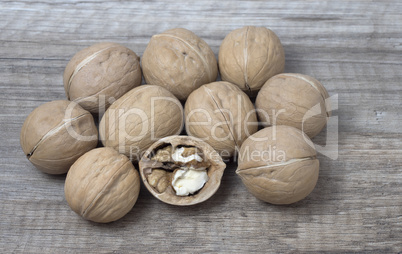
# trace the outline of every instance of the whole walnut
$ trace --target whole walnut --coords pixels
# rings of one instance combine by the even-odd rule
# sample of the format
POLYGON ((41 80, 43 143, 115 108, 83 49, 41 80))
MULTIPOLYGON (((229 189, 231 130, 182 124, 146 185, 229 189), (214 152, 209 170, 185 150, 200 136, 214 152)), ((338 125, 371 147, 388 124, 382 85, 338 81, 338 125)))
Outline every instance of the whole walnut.
POLYGON ((164 137, 181 133, 184 124, 183 113, 183 108, 180 102, 174 95, 164 88, 156 85, 142 85, 130 91, 112 104, 102 117, 99 127, 100 137, 104 146, 113 148, 117 151, 125 155, 134 161, 138 161, 141 157, 143 152, 157 140, 164 137))
POLYGON ((203 85, 216 80, 218 73, 217 61, 213 52, 206 42, 190 31, 183 28, 175 28, 153 36, 144 52, 142 59, 142 66, 145 79, 148 84, 157 85, 164 87, 171 92, 180 100, 184 101, 189 95, 193 91, 203 85))
POLYGON ((63 81, 66 94, 68 99, 77 102, 85 109, 93 113, 103 113, 109 106, 114 101, 133 88, 140 85, 142 80, 141 70, 138 56, 131 50, 117 43, 105 42, 96 44, 77 52, 67 65, 64 72, 63 81))
POLYGON ((248 96, 236 86, 228 82, 221 81, 207 84, 202 86, 189 95, 185 105, 185 112, 186 130, 188 135, 200 138, 209 144, 225 159, 234 155, 236 150, 248 136, 256 132, 258 128, 257 116, 253 105, 248 96))
POLYGON ((325 127, 327 120, 331 114, 329 106, 326 100, 329 96, 324 86, 318 81, 312 77, 305 75, 294 73, 283 73, 273 77, 266 82, 258 94, 256 101, 256 106, 259 119, 264 126, 275 125, 287 125, 295 127, 301 130, 311 138, 315 136, 325 127))
POLYGON ((83 154, 97 146, 98 140, 98 132, 91 114, 74 102, 63 100, 59 100, 46 103, 41 105, 31 112, 26 119, 21 129, 20 140, 21 146, 29 161, 40 170, 46 173, 53 174, 63 174, 67 172, 72 164, 83 154))
POLYGON ((218 153, 209 145, 205 142, 197 138, 189 136, 169 136, 156 141, 144 154, 139 163, 139 168, 140 174, 146 188, 150 191, 153 196, 162 201, 169 204, 181 206, 192 205, 203 202, 208 199, 218 190, 226 165, 222 160, 218 153))
POLYGON ((247 26, 237 29, 231 32, 226 36, 221 45, 219 51, 219 68, 222 80, 231 82, 239 87, 251 96, 255 96, 258 91, 269 78, 284 71, 285 61, 285 54, 281 42, 275 33, 269 29, 262 27, 247 26))
POLYGON ((303 199, 312 192, 318 179, 319 169, 319 163, 314 146, 310 139, 306 136, 300 130, 289 126, 279 125, 274 127, 269 127, 262 129, 245 140, 239 152, 237 173, 246 187, 254 196, 263 201, 274 204, 290 204, 303 199))
POLYGON ((119 219, 128 213, 132 208, 136 202, 140 191, 140 178, 138 173, 129 159, 125 156, 115 151, 114 149, 102 147, 90 151, 86 153, 73 164, 67 175, 64 188, 66 200, 73 211, 84 218, 96 222, 105 223, 114 221, 119 219))

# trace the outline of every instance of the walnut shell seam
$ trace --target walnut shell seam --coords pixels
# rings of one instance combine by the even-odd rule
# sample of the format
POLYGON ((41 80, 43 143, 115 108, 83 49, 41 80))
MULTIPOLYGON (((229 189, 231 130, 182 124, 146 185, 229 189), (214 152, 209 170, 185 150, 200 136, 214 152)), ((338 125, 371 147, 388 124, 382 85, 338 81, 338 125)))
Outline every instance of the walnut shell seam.
POLYGON ((212 91, 208 88, 204 86, 204 88, 206 91, 211 97, 216 106, 223 117, 230 133, 230 134, 232 137, 236 147, 238 147, 238 143, 236 139, 234 134, 233 133, 232 126, 230 125, 228 120, 225 115, 222 111, 222 110, 217 101, 211 92, 212 91))
POLYGON ((35 151, 39 146, 42 143, 48 138, 59 131, 63 129, 67 124, 71 124, 72 122, 81 118, 87 115, 90 115, 90 113, 85 113, 83 114, 78 116, 67 120, 68 121, 63 120, 60 125, 57 126, 47 132, 38 142, 32 149, 27 155, 26 153, 26 155, 28 159, 33 155, 35 151))
POLYGON ((289 165, 290 164, 299 162, 309 160, 315 160, 317 159, 316 156, 311 156, 307 157, 294 159, 292 159, 282 162, 278 162, 267 165, 257 167, 253 167, 241 169, 237 169, 236 172, 238 174, 244 171, 263 168, 266 169, 273 167, 289 165))

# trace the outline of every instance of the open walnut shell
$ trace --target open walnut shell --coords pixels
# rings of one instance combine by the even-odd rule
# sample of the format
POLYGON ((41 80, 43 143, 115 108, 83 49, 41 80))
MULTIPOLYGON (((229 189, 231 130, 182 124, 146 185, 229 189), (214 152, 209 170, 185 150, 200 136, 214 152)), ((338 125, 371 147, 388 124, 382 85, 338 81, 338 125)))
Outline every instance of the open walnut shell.
MULTIPOLYGON (((226 165, 216 151, 209 145, 205 142, 197 138, 188 136, 170 136, 161 139, 154 143, 144 154, 139 162, 139 171, 144 184, 154 197, 166 203, 179 206, 184 206, 198 204, 210 198, 218 190, 226 165), (179 170, 184 168, 193 167, 197 170, 197 167, 205 168, 207 176, 205 184, 197 191, 192 194, 184 196, 179 196, 172 184, 174 174, 179 170), (183 148, 189 151, 194 149, 198 155, 203 159, 199 161, 192 160, 185 163, 176 161, 173 155, 177 150, 183 148)), ((185 157, 185 151, 181 154, 185 157)))

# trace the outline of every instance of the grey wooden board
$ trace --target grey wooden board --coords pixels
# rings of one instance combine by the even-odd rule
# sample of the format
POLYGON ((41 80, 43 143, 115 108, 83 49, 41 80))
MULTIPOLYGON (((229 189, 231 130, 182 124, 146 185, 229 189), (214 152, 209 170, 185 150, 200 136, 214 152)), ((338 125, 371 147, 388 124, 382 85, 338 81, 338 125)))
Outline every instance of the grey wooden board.
MULTIPOLYGON (((285 252, 326 251, 337 252, 396 253, 402 251, 402 127, 401 103, 402 99, 402 1, 396 1, 162 1, 13 1, 1 0, 0 5, 0 248, 0 253, 21 252, 85 252, 118 253, 141 252, 285 252), (324 84, 331 95, 338 95, 339 109, 334 113, 339 119, 339 156, 335 160, 319 155, 321 165, 318 183, 313 193, 304 200, 289 206, 274 206, 259 201, 249 194, 235 173, 235 162, 228 165, 220 190, 208 202, 192 207, 174 207, 156 200, 142 187, 138 202, 129 214, 117 222, 101 225, 85 221, 71 211, 66 203, 63 190, 64 176, 50 176, 37 171, 26 159, 19 145, 19 132, 25 117, 37 106, 47 101, 65 98, 62 82, 62 72, 69 59, 79 50, 99 41, 112 41, 120 43, 142 55, 151 36, 170 28, 183 27, 191 30, 204 39, 217 55, 221 41, 228 32, 245 25, 266 26, 275 31, 283 43, 286 53, 286 72, 298 72, 314 76, 324 84)), ((315 143, 325 143, 325 132, 314 139, 315 143)))

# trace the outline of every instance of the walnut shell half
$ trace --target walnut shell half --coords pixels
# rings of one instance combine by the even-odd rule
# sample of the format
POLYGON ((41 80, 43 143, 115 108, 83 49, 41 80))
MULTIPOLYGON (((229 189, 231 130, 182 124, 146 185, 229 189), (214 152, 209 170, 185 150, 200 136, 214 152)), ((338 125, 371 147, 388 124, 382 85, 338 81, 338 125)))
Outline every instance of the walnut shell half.
POLYGON ((301 130, 288 126, 280 125, 273 127, 268 127, 261 130, 248 138, 243 144, 239 153, 238 168, 236 172, 241 178, 242 182, 253 195, 259 199, 272 204, 288 204, 296 202, 304 198, 311 193, 315 186, 318 179, 319 169, 319 163, 314 146, 310 139, 301 130))
POLYGON ((179 206, 186 206, 200 203, 208 199, 218 190, 226 165, 222 160, 218 153, 209 145, 203 141, 197 138, 188 136, 170 136, 161 139, 153 144, 144 154, 139 163, 139 169, 142 180, 147 189, 158 199, 166 203, 179 206), (172 177, 178 170, 182 169, 186 170, 189 168, 201 168, 206 170, 208 180, 205 183, 200 189, 193 194, 183 196, 179 196, 172 183, 172 177), (188 154, 183 153, 183 155, 194 154, 193 150, 203 159, 196 162, 194 160, 189 161, 185 164, 175 162, 174 152, 184 147, 188 154), (172 156, 167 156, 169 154, 172 156))

